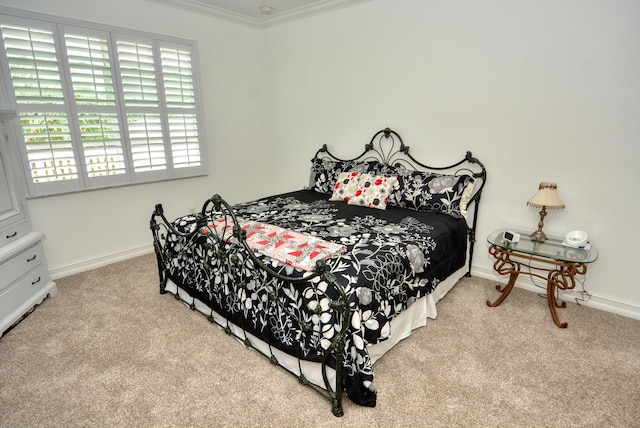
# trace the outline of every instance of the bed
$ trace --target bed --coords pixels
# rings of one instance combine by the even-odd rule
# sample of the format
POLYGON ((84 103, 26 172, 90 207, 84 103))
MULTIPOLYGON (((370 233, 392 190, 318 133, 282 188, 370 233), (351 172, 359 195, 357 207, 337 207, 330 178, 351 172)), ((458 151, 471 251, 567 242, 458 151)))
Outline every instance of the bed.
POLYGON ((439 168, 417 161, 397 133, 388 128, 376 132, 358 157, 341 160, 323 146, 311 160, 309 184, 306 188, 231 206, 218 194, 206 200, 199 212, 168 220, 160 203, 155 206, 150 223, 159 272, 160 293, 169 293, 278 365, 330 400, 333 415, 343 416, 342 395, 363 406, 376 406, 373 364, 402 339, 437 315, 436 304, 464 275, 470 275, 479 204, 486 179, 485 166, 468 151, 462 160, 439 168))

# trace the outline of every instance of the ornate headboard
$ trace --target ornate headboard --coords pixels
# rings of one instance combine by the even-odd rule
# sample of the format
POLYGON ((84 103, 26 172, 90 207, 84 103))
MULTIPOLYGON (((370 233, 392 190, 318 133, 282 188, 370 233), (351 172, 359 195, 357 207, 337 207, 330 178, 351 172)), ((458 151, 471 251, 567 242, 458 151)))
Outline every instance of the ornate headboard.
POLYGON ((405 145, 400 135, 388 127, 375 133, 369 143, 365 145, 365 149, 359 156, 349 159, 341 159, 330 152, 325 144, 316 153, 314 158, 345 162, 375 162, 396 167, 400 167, 410 170, 429 172, 446 175, 467 175, 473 177, 475 184, 467 208, 467 220, 468 236, 470 244, 467 276, 470 276, 478 214, 478 209, 486 179, 486 170, 482 162, 473 156, 471 151, 467 151, 463 159, 449 165, 435 166, 416 160, 410 153, 409 146, 405 145))

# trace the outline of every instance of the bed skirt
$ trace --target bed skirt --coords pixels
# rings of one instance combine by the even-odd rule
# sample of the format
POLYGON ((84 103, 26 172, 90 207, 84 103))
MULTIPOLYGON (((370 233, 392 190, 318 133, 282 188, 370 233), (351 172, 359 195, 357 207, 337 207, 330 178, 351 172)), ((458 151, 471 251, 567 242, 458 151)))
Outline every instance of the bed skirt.
MULTIPOLYGON (((273 347, 232 323, 227 323, 227 320, 198 299, 191 296, 168 278, 165 290, 179 297, 184 303, 207 317, 212 317, 219 329, 223 325, 229 325, 229 333, 233 334, 244 345, 245 335, 250 341, 252 347, 268 358, 276 357, 278 365, 298 377, 302 377, 314 386, 324 390, 325 386, 320 363, 300 360, 273 347)), ((373 364, 401 340, 410 336, 413 330, 426 325, 428 318, 435 319, 437 315, 436 305, 455 285, 467 273, 466 264, 464 266, 439 283, 431 293, 416 301, 391 321, 391 332, 388 339, 367 347, 373 364)), ((335 389, 335 370, 327 366, 326 371, 331 387, 335 389)))

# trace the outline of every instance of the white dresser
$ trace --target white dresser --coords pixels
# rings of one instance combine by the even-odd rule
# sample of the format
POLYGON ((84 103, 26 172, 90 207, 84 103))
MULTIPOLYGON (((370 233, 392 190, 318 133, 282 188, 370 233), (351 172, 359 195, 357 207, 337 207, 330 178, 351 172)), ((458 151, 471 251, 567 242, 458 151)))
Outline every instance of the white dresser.
POLYGON ((19 320, 36 305, 49 296, 54 296, 57 292, 56 284, 50 280, 41 241, 43 234, 32 230, 29 218, 24 208, 24 191, 23 180, 12 121, 18 119, 14 111, 0 110, 0 336, 10 327, 19 320))

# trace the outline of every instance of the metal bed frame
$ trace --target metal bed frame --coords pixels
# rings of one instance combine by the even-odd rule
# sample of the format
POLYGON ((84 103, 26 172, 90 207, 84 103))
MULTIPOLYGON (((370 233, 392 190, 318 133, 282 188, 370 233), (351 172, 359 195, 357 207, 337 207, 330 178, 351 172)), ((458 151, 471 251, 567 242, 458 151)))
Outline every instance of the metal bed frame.
MULTIPOLYGON (((331 402, 332 413, 336 416, 343 416, 343 367, 345 341, 350 317, 349 300, 344 288, 327 268, 326 263, 322 260, 317 263, 314 271, 300 277, 282 275, 265 264, 246 243, 246 231, 241 229, 233 209, 221 196, 215 195, 204 202, 201 210, 196 216, 197 227, 190 233, 182 233, 166 218, 162 204, 157 204, 151 216, 150 225, 157 259, 161 294, 166 294, 169 275, 165 267, 169 261, 163 250, 170 237, 181 237, 187 241, 189 246, 198 247, 213 260, 225 266, 227 272, 234 280, 234 293, 243 290, 249 281, 262 278, 268 291, 268 301, 275 311, 285 311, 295 319, 295 314, 278 299, 277 280, 293 284, 304 284, 313 288, 312 299, 328 298, 330 316, 326 324, 340 326, 334 339, 326 351, 321 362, 322 376, 325 386, 321 388, 308 381, 302 373, 300 349, 297 353, 299 374, 283 366, 286 371, 297 377, 302 384, 309 386, 331 402), (230 226, 222 233, 215 231, 209 226, 214 219, 226 218, 230 226), (335 370, 335 388, 331 382, 326 371, 330 367, 335 370), (330 286, 324 291, 317 286, 323 282, 330 286), (315 282, 309 281, 317 277, 321 280, 315 282)), ((337 161, 371 161, 418 170, 472 175, 477 183, 469 204, 473 206, 472 214, 467 222, 469 247, 467 277, 470 275, 479 203, 486 180, 485 166, 468 151, 461 161, 445 167, 432 167, 420 162, 413 157, 399 135, 388 128, 375 133, 362 154, 352 159, 341 159, 331 153, 325 145, 317 151, 314 158, 327 159, 337 161)), ((218 324, 224 331, 237 337, 248 347, 256 349, 274 364, 280 364, 269 343, 270 356, 261 352, 247 335, 244 319, 219 321, 212 315, 207 315, 210 322, 218 324)), ((184 296, 177 290, 171 294, 192 308, 197 310, 195 299, 184 296)), ((312 334, 312 327, 298 318, 301 329, 312 334)))

